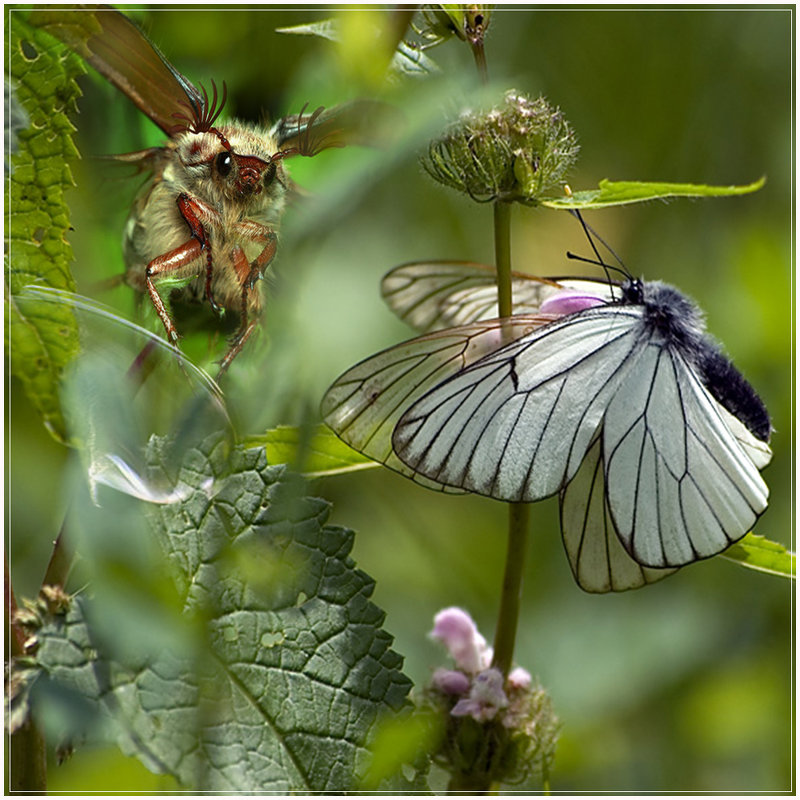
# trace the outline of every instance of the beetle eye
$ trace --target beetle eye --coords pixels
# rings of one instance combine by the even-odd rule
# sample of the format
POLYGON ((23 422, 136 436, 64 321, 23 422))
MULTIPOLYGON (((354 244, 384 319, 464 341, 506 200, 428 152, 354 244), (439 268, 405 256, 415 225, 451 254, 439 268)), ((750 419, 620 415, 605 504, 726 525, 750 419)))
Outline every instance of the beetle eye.
POLYGON ((219 153, 215 161, 217 171, 220 176, 225 177, 231 172, 233 162, 230 153, 224 150, 223 152, 219 153))
POLYGON ((263 180, 264 186, 269 186, 275 178, 277 170, 277 163, 273 161, 274 162, 270 162, 267 168, 264 173, 263 180))

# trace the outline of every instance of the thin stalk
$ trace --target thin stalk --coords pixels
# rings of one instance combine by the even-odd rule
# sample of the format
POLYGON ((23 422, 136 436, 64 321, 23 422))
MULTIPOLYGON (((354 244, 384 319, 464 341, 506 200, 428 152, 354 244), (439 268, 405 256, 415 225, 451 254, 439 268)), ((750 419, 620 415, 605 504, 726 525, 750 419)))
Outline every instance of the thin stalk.
POLYGON ((511 204, 503 201, 495 201, 494 206, 494 226, 495 260, 498 290, 498 311, 500 317, 510 317, 513 309, 511 287, 511 253, 510 228, 511 204))
MULTIPOLYGON (((508 540, 505 569, 500 601, 494 644, 493 666, 499 669, 506 676, 512 664, 519 615, 525 559, 529 513, 529 505, 525 503, 511 503, 509 509, 508 540)), ((510 204, 498 200, 494 205, 494 227, 499 317, 511 317, 513 308, 511 285, 510 204)))

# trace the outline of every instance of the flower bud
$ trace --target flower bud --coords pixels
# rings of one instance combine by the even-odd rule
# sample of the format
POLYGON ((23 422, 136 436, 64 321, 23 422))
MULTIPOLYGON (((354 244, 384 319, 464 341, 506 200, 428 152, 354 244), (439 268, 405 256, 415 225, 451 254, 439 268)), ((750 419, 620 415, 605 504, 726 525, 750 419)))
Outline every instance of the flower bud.
POLYGON ((422 158, 423 167, 435 180, 465 193, 478 202, 496 201, 517 202, 532 205, 562 181, 577 158, 578 147, 574 133, 559 109, 552 107, 543 96, 533 100, 513 90, 507 92, 502 105, 487 112, 466 112, 446 129, 444 134, 430 143, 427 155, 422 158))

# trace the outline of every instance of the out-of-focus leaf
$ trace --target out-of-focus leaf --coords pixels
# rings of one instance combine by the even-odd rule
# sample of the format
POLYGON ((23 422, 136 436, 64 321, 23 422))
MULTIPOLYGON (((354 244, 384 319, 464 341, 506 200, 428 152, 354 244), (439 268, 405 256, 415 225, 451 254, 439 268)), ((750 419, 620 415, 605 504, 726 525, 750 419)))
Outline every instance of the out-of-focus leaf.
POLYGON ((780 544, 750 532, 741 540, 725 550, 721 556, 752 569, 794 579, 796 574, 795 569, 795 554, 780 544))
MULTIPOLYGON (((321 500, 302 496, 298 482, 283 466, 268 466, 264 448, 230 448, 217 436, 188 451, 181 469, 174 470, 165 440, 154 438, 148 452, 148 483, 166 486, 179 484, 191 489, 184 501, 149 507, 153 533, 174 576, 177 591, 184 600, 185 629, 204 631, 203 640, 192 649, 185 640, 156 648, 114 647, 109 635, 99 635, 96 619, 105 612, 87 596, 79 597, 65 615, 51 615, 39 630, 37 659, 43 670, 30 701, 36 710, 38 683, 50 698, 63 695, 88 706, 96 716, 85 732, 116 741, 124 752, 137 755, 152 771, 170 773, 185 786, 212 792, 343 792, 354 787, 366 764, 368 740, 379 714, 400 708, 411 684, 400 670, 401 658, 390 649, 391 637, 381 628, 384 613, 368 599, 374 584, 349 558, 353 532, 326 523, 330 505, 321 500)), ((113 620, 124 640, 125 617, 113 620)))
POLYGON ((404 41, 400 41, 391 61, 390 69, 393 74, 409 77, 425 77, 441 71, 434 60, 427 55, 420 49, 413 46, 404 41))
POLYGON ((563 197, 547 198, 540 198, 538 204, 555 209, 589 209, 679 197, 707 197, 741 195, 759 190, 765 183, 764 177, 748 185, 714 186, 699 184, 600 180, 598 189, 577 191, 563 197))
POLYGON ((78 156, 72 141, 73 127, 67 117, 80 93, 74 78, 83 72, 77 58, 62 54, 55 43, 46 35, 27 24, 19 10, 9 12, 6 36, 7 68, 7 95, 17 121, 7 154, 6 209, 6 351, 12 373, 22 381, 29 399, 41 415, 46 427, 57 440, 65 441, 66 431, 58 399, 58 385, 64 367, 78 350, 77 325, 68 307, 40 306, 34 314, 23 314, 14 298, 28 284, 68 289, 74 286, 69 266, 73 254, 66 238, 70 220, 63 192, 74 184, 69 166, 78 156), (26 115, 28 126, 19 120, 26 115))
POLYGON ((280 28, 276 28, 276 32, 285 34, 304 35, 315 36, 336 42, 340 40, 340 37, 335 19, 324 19, 316 22, 285 27, 280 28))
POLYGON ((307 435, 301 429, 291 426, 281 426, 267 431, 262 435, 246 437, 243 441, 245 448, 263 447, 266 452, 268 464, 289 464, 308 477, 331 475, 380 466, 378 463, 364 456, 351 448, 335 435, 331 429, 324 425, 320 425, 307 435))

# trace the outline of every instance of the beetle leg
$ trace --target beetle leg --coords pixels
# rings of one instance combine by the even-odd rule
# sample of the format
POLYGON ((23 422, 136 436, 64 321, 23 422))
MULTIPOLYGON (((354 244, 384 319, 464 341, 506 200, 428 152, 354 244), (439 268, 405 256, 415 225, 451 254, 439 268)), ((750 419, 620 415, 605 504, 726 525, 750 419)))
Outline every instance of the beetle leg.
POLYGON ((197 241, 206 254, 205 281, 205 295, 215 313, 220 313, 220 308, 213 296, 211 287, 213 274, 212 250, 210 241, 200 216, 208 216, 212 212, 197 200, 184 192, 178 195, 177 200, 178 209, 189 227, 193 239, 197 241))
POLYGON ((275 256, 277 248, 277 235, 271 228, 251 221, 236 224, 236 230, 242 237, 259 244, 264 244, 263 248, 252 262, 247 276, 241 280, 251 289, 260 278, 275 256))
POLYGON ((188 241, 171 251, 155 258, 148 264, 145 270, 145 284, 151 300, 166 330, 168 339, 173 343, 177 342, 179 336, 164 303, 155 286, 153 279, 161 275, 175 271, 189 264, 198 258, 202 251, 201 243, 195 239, 189 239, 188 241))
POLYGON ((252 262, 248 262, 242 247, 237 245, 231 251, 231 261, 241 287, 241 306, 240 315, 241 323, 239 329, 231 341, 230 348, 221 362, 219 374, 223 374, 228 368, 233 360, 239 353, 257 325, 257 320, 249 320, 249 294, 254 288, 256 283, 262 276, 264 271, 274 258, 277 248, 277 236, 271 228, 251 221, 237 223, 235 229, 241 238, 265 245, 252 262))
POLYGON ((240 281, 242 294, 241 298, 240 325, 239 329, 232 339, 229 350, 221 362, 219 375, 224 373, 252 333, 256 326, 257 321, 248 321, 248 292, 250 288, 247 281, 251 272, 251 266, 248 261, 241 246, 235 246, 231 252, 231 261, 234 269, 240 281))

